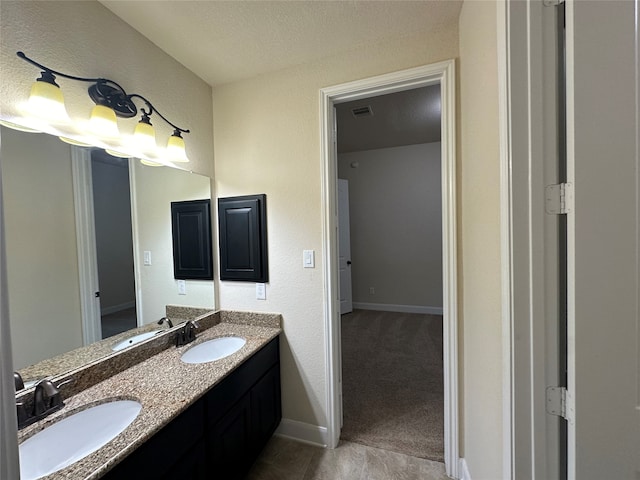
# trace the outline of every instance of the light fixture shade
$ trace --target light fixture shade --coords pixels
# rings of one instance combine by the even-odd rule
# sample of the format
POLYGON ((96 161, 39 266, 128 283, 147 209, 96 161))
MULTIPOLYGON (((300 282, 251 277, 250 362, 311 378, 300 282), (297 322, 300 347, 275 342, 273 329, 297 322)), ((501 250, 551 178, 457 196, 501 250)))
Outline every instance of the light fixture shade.
POLYGON ((186 155, 186 149, 184 139, 180 135, 179 131, 174 131, 174 133, 170 136, 168 141, 166 150, 167 160, 172 162, 183 163, 189 162, 189 161, 186 155))
POLYGON ((0 125, 7 127, 11 129, 23 132, 30 133, 41 133, 41 130, 29 127, 18 123, 12 122, 8 120, 0 119, 0 125))
POLYGON ((156 143, 155 130, 151 124, 142 120, 136 125, 134 132, 133 141, 136 149, 143 153, 154 152, 156 148, 156 143))
POLYGON ((70 137, 64 136, 59 136, 58 138, 62 141, 66 143, 71 145, 85 147, 89 147, 93 146, 92 143, 87 142, 70 137))
POLYGON ((114 157, 123 158, 131 158, 131 154, 124 152, 112 149, 105 149, 106 153, 114 157))
POLYGON ((140 162, 144 165, 152 167, 159 167, 164 166, 163 164, 154 162, 149 160, 144 159, 140 159, 140 162))
POLYGON ((41 80, 35 82, 32 86, 30 96, 27 105, 28 113, 36 117, 51 123, 69 123, 69 118, 64 103, 64 99, 61 90, 57 85, 41 80))
POLYGON ((106 106, 98 104, 93 108, 89 122, 89 129, 91 133, 99 137, 106 138, 115 138, 119 137, 119 132, 117 124, 117 119, 114 110, 106 106))

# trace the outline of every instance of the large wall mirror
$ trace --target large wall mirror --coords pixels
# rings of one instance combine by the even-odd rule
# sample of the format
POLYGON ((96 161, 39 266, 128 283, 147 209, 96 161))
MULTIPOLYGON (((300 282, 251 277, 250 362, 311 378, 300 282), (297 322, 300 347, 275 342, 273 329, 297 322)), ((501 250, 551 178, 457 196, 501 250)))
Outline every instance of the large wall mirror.
MULTIPOLYGON (((118 159, 96 149, 72 147, 53 136, 21 132, 0 127, 0 151, 7 260, 9 310, 14 369, 18 370, 129 329, 157 322, 165 313, 166 304, 214 308, 214 289, 212 281, 188 280, 180 286, 173 276, 171 221, 171 202, 211 198, 210 178, 168 167, 150 167, 132 159, 118 159), (87 319, 87 291, 94 298, 98 318, 93 329, 87 319), (92 272, 96 273, 95 285, 88 279, 92 272), (91 238, 95 245, 85 245, 91 238)), ((60 375, 63 371, 51 371, 48 375, 60 375)))

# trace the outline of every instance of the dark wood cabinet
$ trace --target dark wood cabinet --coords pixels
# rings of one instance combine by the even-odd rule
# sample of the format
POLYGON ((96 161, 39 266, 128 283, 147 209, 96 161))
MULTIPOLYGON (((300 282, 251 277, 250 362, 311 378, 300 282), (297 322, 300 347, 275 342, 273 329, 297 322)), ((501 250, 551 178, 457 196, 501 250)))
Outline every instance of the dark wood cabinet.
POLYGON ((105 475, 105 479, 170 479, 193 480, 219 478, 230 480, 243 478, 277 427, 281 419, 279 348, 279 338, 276 337, 176 418, 105 475))
POLYGON ((264 283, 268 281, 268 261, 266 215, 266 194, 261 194, 218 199, 219 239, 220 263, 220 280, 246 281, 264 283))

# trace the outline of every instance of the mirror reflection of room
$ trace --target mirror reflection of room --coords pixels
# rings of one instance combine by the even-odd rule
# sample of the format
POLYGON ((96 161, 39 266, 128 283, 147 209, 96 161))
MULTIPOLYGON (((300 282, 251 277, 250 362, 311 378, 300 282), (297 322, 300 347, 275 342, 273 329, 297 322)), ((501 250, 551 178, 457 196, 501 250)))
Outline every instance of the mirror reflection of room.
POLYGON ((102 150, 73 147, 48 134, 26 133, 0 127, 4 215, 5 214, 10 325, 15 369, 19 370, 88 344, 86 333, 88 321, 99 324, 94 341, 107 339, 119 333, 156 322, 165 315, 167 305, 213 307, 212 281, 187 280, 185 294, 180 294, 173 273, 170 206, 171 201, 209 199, 210 195, 210 178, 173 168, 144 166, 139 161, 112 157, 102 150), (79 259, 80 244, 90 238, 87 211, 93 222, 95 259, 88 261, 79 259), (82 308, 82 288, 89 288, 97 303, 97 319, 86 318, 91 314, 82 308), (98 279, 95 285, 85 285, 86 266, 94 261, 98 279), (145 263, 145 251, 149 261, 145 263))

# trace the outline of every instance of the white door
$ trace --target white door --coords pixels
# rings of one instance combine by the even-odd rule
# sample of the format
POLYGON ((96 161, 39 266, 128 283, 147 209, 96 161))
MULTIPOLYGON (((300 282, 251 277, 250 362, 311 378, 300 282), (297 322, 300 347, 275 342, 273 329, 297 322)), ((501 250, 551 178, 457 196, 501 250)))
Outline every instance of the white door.
POLYGON ((568 181, 574 185, 575 210, 568 215, 568 380, 570 415, 568 437, 568 479, 640 479, 638 464, 640 454, 638 373, 639 223, 638 92, 638 0, 633 1, 567 2, 568 181))
POLYGON ((340 314, 344 314, 352 312, 353 308, 352 303, 352 288, 351 265, 350 234, 349 204, 348 181, 343 179, 338 179, 338 232, 339 254, 339 279, 340 301, 340 314))

